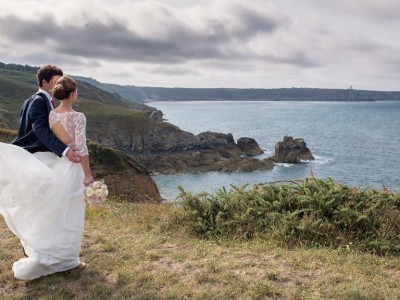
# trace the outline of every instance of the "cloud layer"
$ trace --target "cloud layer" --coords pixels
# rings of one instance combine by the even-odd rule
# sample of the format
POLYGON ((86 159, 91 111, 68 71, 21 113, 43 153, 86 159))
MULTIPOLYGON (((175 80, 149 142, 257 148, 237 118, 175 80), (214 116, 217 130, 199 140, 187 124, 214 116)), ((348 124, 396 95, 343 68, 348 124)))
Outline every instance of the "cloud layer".
POLYGON ((400 61, 398 57, 400 43, 396 36, 400 23, 399 17, 400 7, 396 0, 366 1, 270 1, 254 0, 247 3, 236 1, 189 1, 184 4, 180 1, 89 1, 19 1, 1 4, 0 23, 0 61, 39 65, 47 63, 57 64, 69 73, 93 77, 101 81, 125 84, 158 86, 211 87, 258 87, 262 88, 299 86, 345 88, 350 85, 356 88, 370 89, 399 90, 400 61))

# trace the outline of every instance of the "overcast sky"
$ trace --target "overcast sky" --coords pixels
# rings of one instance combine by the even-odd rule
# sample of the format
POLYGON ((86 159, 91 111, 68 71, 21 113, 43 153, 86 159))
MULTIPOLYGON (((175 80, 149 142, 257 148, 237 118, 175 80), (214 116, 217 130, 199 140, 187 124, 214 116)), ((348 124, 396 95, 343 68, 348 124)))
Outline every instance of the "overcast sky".
POLYGON ((237 1, 233 0, 164 0, 152 1, 118 0, 66 0, 50 1, 0 0, 0 62, 34 65, 53 64, 60 66, 65 73, 92 77, 102 82, 143 86, 188 87, 274 88, 289 87, 346 88, 376 90, 400 90, 400 0, 258 0, 237 1))

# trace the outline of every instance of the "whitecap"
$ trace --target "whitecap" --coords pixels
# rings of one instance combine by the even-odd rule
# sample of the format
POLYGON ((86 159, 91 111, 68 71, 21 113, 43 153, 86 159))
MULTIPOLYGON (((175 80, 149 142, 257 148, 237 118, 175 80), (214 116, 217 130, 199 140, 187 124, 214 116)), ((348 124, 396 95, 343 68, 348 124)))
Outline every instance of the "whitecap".
POLYGON ((290 163, 276 163, 276 165, 280 166, 288 168, 287 167, 295 166, 293 165, 295 164, 290 163))
POLYGON ((333 161, 334 159, 333 157, 329 157, 314 155, 315 161, 313 161, 313 163, 320 164, 325 164, 333 161))

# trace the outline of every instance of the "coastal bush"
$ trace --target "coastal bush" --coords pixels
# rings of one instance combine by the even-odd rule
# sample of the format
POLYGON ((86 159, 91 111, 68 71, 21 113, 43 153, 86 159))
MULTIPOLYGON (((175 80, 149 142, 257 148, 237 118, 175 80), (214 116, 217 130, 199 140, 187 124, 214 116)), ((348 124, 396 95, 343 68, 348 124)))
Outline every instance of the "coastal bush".
POLYGON ((96 164, 115 165, 120 165, 121 163, 121 157, 117 155, 117 154, 113 149, 106 147, 102 145, 89 140, 87 144, 89 150, 90 156, 91 161, 96 164))
POLYGON ((182 211, 175 216, 175 220, 188 226, 191 232, 203 238, 220 237, 246 239, 256 238, 273 239, 289 246, 297 244, 303 245, 341 247, 348 250, 356 248, 382 254, 392 253, 396 255, 400 254, 400 194, 388 190, 362 189, 339 184, 330 178, 322 180, 314 177, 309 177, 303 180, 291 182, 260 184, 250 188, 244 186, 240 188, 232 185, 230 190, 222 188, 213 195, 205 192, 194 195, 179 186, 180 193, 178 197, 181 201, 182 211))

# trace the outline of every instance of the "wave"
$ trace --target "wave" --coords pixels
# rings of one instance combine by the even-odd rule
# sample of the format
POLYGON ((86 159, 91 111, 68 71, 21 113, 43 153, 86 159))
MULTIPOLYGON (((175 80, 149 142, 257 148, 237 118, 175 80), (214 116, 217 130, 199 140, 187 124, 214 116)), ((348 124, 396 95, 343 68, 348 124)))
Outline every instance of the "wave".
POLYGON ((334 159, 333 157, 329 157, 314 155, 315 161, 311 161, 314 163, 319 164, 323 165, 321 164, 326 164, 331 162, 335 160, 334 159))
MULTIPOLYGON (((304 160, 300 160, 300 164, 317 164, 321 165, 329 163, 333 161, 335 159, 331 157, 329 157, 314 155, 315 160, 314 161, 304 160)), ((287 168, 299 165, 299 163, 276 163, 277 166, 279 166, 287 168)))
POLYGON ((281 166, 286 168, 296 165, 293 163, 276 163, 276 165, 281 166))

